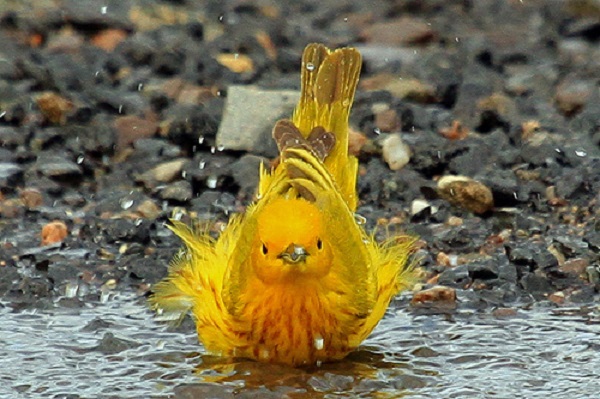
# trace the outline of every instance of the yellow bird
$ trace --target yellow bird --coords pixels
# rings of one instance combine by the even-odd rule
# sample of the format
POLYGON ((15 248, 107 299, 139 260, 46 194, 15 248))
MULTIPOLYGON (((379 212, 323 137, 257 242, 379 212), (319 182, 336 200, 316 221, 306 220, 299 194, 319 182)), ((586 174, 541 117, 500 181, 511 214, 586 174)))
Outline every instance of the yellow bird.
POLYGON ((415 239, 407 236, 393 237, 381 245, 357 223, 354 212, 357 206, 356 183, 358 161, 348 154, 348 117, 360 73, 361 57, 356 49, 344 48, 332 51, 319 44, 311 44, 305 49, 303 57, 301 98, 291 121, 279 121, 272 132, 280 150, 280 161, 269 170, 261 168, 257 200, 241 215, 234 216, 219 237, 214 239, 205 231, 174 221, 171 228, 183 241, 184 247, 171 263, 168 276, 155 286, 150 301, 153 308, 165 318, 179 319, 190 311, 195 321, 199 338, 208 352, 218 355, 248 358, 268 362, 298 366, 342 359, 367 337, 383 316, 392 297, 413 282, 415 273, 408 261, 415 239))

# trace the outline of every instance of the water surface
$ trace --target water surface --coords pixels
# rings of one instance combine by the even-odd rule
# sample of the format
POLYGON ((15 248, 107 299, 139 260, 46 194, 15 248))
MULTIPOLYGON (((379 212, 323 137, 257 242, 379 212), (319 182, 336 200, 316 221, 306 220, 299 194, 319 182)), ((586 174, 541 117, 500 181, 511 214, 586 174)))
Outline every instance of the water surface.
POLYGON ((418 315, 403 309, 390 311, 361 349, 344 362, 300 370, 245 361, 224 360, 204 355, 189 322, 177 330, 169 330, 154 322, 143 301, 132 294, 115 294, 102 303, 91 303, 82 308, 72 308, 59 303, 52 309, 14 311, 7 302, 0 309, 0 398, 135 398, 240 397, 341 398, 348 397, 381 398, 569 398, 596 398, 600 389, 600 314, 599 308, 565 309, 559 310, 541 306, 529 310, 521 309, 511 317, 496 317, 488 312, 460 311, 455 314, 418 315))

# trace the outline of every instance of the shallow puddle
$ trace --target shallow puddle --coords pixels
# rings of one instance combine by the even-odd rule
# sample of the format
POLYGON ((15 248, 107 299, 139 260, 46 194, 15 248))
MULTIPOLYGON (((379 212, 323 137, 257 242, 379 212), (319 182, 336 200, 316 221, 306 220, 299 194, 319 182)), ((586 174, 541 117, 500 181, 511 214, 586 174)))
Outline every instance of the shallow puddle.
POLYGON ((298 370, 243 361, 234 362, 203 355, 189 322, 177 331, 168 330, 154 322, 143 301, 130 294, 120 294, 109 298, 105 303, 90 304, 83 308, 69 308, 58 304, 54 309, 13 311, 7 303, 0 306, 0 398, 36 397, 45 398, 190 398, 194 397, 329 398, 355 397, 374 398, 569 398, 596 398, 600 388, 600 315, 598 309, 564 309, 559 311, 541 306, 528 310, 519 309, 516 315, 506 318, 496 317, 488 313, 461 311, 451 315, 416 315, 403 310, 389 312, 361 350, 351 355, 346 361, 305 370, 298 370))

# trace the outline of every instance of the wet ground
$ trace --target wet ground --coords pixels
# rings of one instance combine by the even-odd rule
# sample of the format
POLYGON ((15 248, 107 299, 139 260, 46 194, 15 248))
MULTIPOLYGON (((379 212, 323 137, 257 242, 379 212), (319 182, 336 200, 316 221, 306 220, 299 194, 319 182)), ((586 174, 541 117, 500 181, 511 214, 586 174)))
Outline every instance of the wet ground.
POLYGON ((600 248, 600 5, 596 0, 361 1, 298 1, 286 6, 270 0, 228 1, 158 1, 5 0, 0 2, 0 380, 0 397, 222 397, 259 393, 264 397, 372 396, 517 398, 552 397, 593 398, 598 387, 600 248), (299 64, 303 46, 312 41, 359 47, 365 62, 352 116, 353 150, 360 158, 359 212, 371 225, 420 235, 419 257, 424 276, 417 293, 397 302, 362 350, 347 362, 306 372, 246 363, 230 364, 204 356, 189 321, 172 333, 153 321, 144 303, 150 289, 162 276, 179 243, 163 225, 175 213, 215 221, 215 232, 231 213, 242 211, 253 195, 259 163, 273 158, 275 148, 268 136, 275 120, 289 116, 299 85, 299 64))

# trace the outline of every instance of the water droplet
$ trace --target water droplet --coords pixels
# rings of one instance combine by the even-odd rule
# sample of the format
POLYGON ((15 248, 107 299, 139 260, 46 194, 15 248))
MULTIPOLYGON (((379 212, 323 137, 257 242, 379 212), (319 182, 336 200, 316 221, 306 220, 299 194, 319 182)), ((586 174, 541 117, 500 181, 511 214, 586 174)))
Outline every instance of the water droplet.
POLYGON ((6 111, 2 111, 0 114, 0 118, 4 117, 6 115, 6 111))
POLYGON ((140 91, 141 91, 143 87, 143 83, 139 83, 138 86, 137 90, 140 91))
POLYGON ((126 210, 132 207, 134 203, 134 200, 130 199, 123 199, 125 200, 121 200, 120 206, 121 204, 122 209, 126 210))
POLYGON ((103 14, 103 15, 107 13, 107 8, 109 7, 105 6, 102 6, 101 9, 101 14, 103 14))
POLYGON ((161 207, 162 211, 166 211, 168 208, 168 201, 163 201, 161 205, 161 207))
POLYGON ((559 154, 563 153, 561 152, 563 151, 559 148, 555 148, 555 152, 559 154))
POLYGON ((199 162, 199 169, 204 169, 206 165, 206 161, 203 161, 203 160, 199 162))
POLYGON ((324 340, 322 336, 317 334, 317 335, 314 340, 314 346, 316 350, 322 350, 324 347, 324 340))
POLYGON ((217 151, 216 150, 215 146, 211 146, 210 152, 213 154, 217 151))
POLYGON ((200 136, 198 139, 198 144, 202 144, 203 143, 205 139, 204 136, 200 136))
POLYGON ((585 157, 587 156, 587 152, 585 150, 579 149, 575 151, 575 154, 580 157, 585 157))
POLYGON ((185 178, 187 177, 187 173, 184 169, 181 173, 182 178, 186 179, 185 178))
POLYGON ((137 228, 138 227, 143 223, 143 219, 139 218, 135 220, 134 224, 137 228))
POLYGON ((224 20, 224 16, 222 13, 218 18, 219 22, 223 22, 224 20))
POLYGON ((321 367, 322 366, 322 362, 323 361, 320 360, 316 361, 316 365, 317 367, 321 367))
POLYGON ((211 189, 215 189, 217 185, 217 177, 213 175, 212 175, 210 176, 209 176, 206 182, 207 187, 211 189))
POLYGON ((82 164, 84 162, 85 158, 83 155, 79 155, 76 161, 78 165, 79 164, 82 164))
POLYGON ((346 17, 342 20, 344 20, 344 22, 348 22, 348 18, 346 17))
POLYGON ((118 113, 120 114, 122 113, 123 105, 119 105, 118 109, 118 113))
POLYGON ((306 64, 306 68, 308 71, 312 71, 315 70, 315 65, 313 63, 309 62, 306 64))
POLYGON ((380 129, 376 127, 377 128, 373 128, 375 129, 373 130, 376 135, 380 135, 381 134, 381 130, 380 129))
POLYGON ((217 150, 219 151, 223 151, 225 148, 225 146, 221 144, 217 146, 217 150))
POLYGON ((355 222, 359 225, 364 225, 366 222, 366 218, 358 214, 354 214, 354 216, 355 222))
POLYGON ((458 42, 461 40, 457 37, 455 37, 455 41, 458 42))

